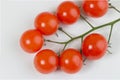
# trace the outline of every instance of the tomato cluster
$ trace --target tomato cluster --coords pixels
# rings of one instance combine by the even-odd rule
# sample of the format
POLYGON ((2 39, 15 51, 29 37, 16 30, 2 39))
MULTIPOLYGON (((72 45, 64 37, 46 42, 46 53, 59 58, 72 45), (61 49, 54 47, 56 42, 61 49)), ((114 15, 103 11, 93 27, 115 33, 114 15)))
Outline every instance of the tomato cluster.
MULTIPOLYGON (((45 49, 38 52, 35 57, 34 60, 34 64, 36 69, 40 72, 46 74, 55 71, 58 67, 59 66, 64 72, 72 74, 78 72, 82 67, 83 63, 82 54, 84 54, 84 55, 87 59, 94 60, 100 59, 105 53, 107 48, 107 42, 105 38, 101 35, 97 33, 93 33, 89 35, 83 40, 81 51, 82 49, 82 52, 72 48, 64 50, 59 56, 53 51, 49 49, 45 49)), ((44 42, 44 38, 43 35, 51 35, 55 33, 58 29, 59 27, 59 23, 61 22, 65 24, 70 24, 68 25, 75 23, 80 17, 80 10, 79 8, 74 2, 70 1, 66 1, 62 3, 57 7, 56 15, 55 15, 49 12, 43 12, 38 15, 35 19, 34 23, 35 27, 35 29, 27 30, 29 31, 24 32, 20 39, 20 44, 24 51, 31 53, 35 53, 36 52, 42 48, 44 42)), ((103 16, 107 12, 108 6, 108 1, 106 0, 83 0, 82 7, 83 11, 89 16, 94 17, 99 17, 103 16)))

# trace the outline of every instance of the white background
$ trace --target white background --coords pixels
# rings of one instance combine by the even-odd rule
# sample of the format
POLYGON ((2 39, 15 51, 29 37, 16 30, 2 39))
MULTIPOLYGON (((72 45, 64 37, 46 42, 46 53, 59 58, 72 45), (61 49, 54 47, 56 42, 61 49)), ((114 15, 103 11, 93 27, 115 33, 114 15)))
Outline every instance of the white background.
MULTIPOLYGON (((120 22, 114 25, 113 33, 112 36, 111 40, 112 44, 112 48, 108 49, 114 54, 110 54, 106 53, 106 54, 102 59, 95 61, 86 61, 86 65, 84 66, 83 67, 81 71, 75 74, 70 75, 63 72, 59 70, 50 74, 45 75, 38 72, 37 72, 35 68, 34 69, 33 61, 35 54, 31 55, 25 52, 20 48, 19 41, 20 37, 25 30, 31 29, 35 28, 33 24, 35 16, 41 12, 45 11, 54 12, 59 4, 65 0, 2 0, 1 3, 1 17, 2 24, 0 27, 0 54, 0 80, 10 79, 14 80, 23 79, 30 80, 28 79, 43 80, 120 80, 120 22)), ((89 30, 91 28, 81 19, 74 24, 72 25, 65 25, 61 24, 65 30, 66 31, 73 36, 76 36, 81 34, 89 30)), ((103 24, 119 18, 120 18, 120 14, 114 10, 110 9, 105 16, 96 19, 94 18, 89 18, 88 16, 88 20, 95 26, 103 24)), ((64 34, 58 31, 59 37, 58 39, 55 35, 53 35, 48 37, 44 37, 53 40, 60 41, 67 40, 68 38, 64 36, 64 34)), ((51 43, 47 43, 46 42, 47 46, 42 48, 48 48, 56 51, 57 52, 62 49, 63 46, 61 45, 54 44, 54 45, 51 43)), ((110 27, 108 25, 108 27, 95 31, 103 34, 107 39, 108 37, 110 27)), ((67 46, 68 47, 73 47, 77 49, 79 49, 80 45, 80 40, 76 40, 76 41, 67 46)), ((120 1, 118 0, 111 0, 112 4, 115 5, 120 11, 120 1)), ((79 6, 81 1, 76 0, 72 0, 75 1, 79 6)))

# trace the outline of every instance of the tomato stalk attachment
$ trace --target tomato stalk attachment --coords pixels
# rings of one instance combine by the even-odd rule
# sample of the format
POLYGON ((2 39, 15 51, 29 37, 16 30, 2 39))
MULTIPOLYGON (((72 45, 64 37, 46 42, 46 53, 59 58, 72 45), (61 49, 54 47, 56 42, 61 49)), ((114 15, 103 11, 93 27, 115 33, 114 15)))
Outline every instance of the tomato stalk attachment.
POLYGON ((109 4, 109 8, 116 10, 119 14, 120 12, 120 10, 119 10, 110 3, 109 4))

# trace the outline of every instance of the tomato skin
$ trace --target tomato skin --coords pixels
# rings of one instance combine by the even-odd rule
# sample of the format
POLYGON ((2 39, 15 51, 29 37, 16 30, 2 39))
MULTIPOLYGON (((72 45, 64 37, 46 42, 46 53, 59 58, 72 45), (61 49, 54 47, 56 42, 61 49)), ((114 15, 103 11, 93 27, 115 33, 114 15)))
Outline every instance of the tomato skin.
POLYGON ((20 39, 20 44, 23 50, 29 53, 32 53, 37 52, 40 48, 41 50, 42 45, 43 47, 44 40, 42 35, 38 30, 34 30, 30 29, 32 30, 28 30, 23 33, 20 39))
POLYGON ((67 73, 72 74, 78 72, 81 68, 83 63, 81 54, 80 53, 80 52, 74 49, 71 48, 66 50, 61 54, 60 59, 60 66, 63 71, 67 73))
POLYGON ((52 72, 56 70, 58 66, 58 58, 57 54, 53 51, 48 49, 45 49, 43 50, 39 52, 38 52, 34 59, 34 63, 35 67, 40 73, 47 74, 52 72))
POLYGON ((42 12, 44 13, 40 13, 35 19, 34 24, 37 29, 44 35, 50 35, 54 34, 57 30, 59 26, 59 22, 56 16, 51 13, 47 12, 42 12))
POLYGON ((101 17, 105 15, 108 9, 109 4, 108 6, 108 0, 83 0, 82 6, 85 13, 89 16, 97 18, 101 17))
POLYGON ((80 10, 78 6, 76 4, 71 1, 65 1, 59 5, 57 9, 57 16, 60 21, 66 24, 73 24, 74 23, 79 19, 80 15, 80 10))
POLYGON ((90 60, 97 60, 103 57, 107 49, 107 44, 108 46, 107 41, 101 34, 95 33, 93 33, 89 35, 84 39, 82 46, 82 51, 85 56, 90 60))

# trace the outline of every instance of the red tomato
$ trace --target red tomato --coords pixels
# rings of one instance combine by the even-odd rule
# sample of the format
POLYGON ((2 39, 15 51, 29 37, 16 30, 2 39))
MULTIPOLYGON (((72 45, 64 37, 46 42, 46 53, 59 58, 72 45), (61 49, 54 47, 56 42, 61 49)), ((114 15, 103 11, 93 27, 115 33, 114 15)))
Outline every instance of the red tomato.
POLYGON ((82 51, 85 56, 89 59, 92 60, 96 60, 101 58, 105 53, 107 49, 107 44, 108 46, 107 41, 102 35, 101 35, 97 33, 95 33, 88 35, 84 40, 82 46, 82 51))
POLYGON ((37 30, 29 30, 25 32, 24 32, 22 36, 21 35, 20 44, 24 51, 31 53, 37 52, 42 46, 44 41, 42 36, 40 32, 37 30))
POLYGON ((48 49, 44 49, 46 50, 43 50, 37 53, 37 54, 34 59, 34 63, 35 67, 40 73, 47 74, 52 72, 56 70, 58 66, 58 58, 57 54, 53 51, 48 49))
POLYGON ((108 7, 108 0, 83 0, 83 4, 82 4, 84 12, 88 15, 93 17, 97 17, 95 18, 100 17, 104 15, 105 15, 106 11, 107 13, 108 7))
POLYGON ((78 20, 80 16, 80 10, 78 6, 74 3, 71 1, 66 1, 62 3, 58 6, 57 11, 57 16, 60 21, 66 24, 72 24, 76 22, 78 20))
POLYGON ((60 59, 60 66, 61 68, 64 72, 72 74, 78 72, 81 68, 83 63, 81 54, 80 53, 80 52, 74 49, 68 49, 66 50, 61 54, 60 59))
POLYGON ((40 14, 35 18, 35 23, 34 21, 35 26, 42 34, 46 35, 50 35, 56 32, 59 26, 59 22, 56 16, 51 13, 48 12, 44 12, 40 14))

